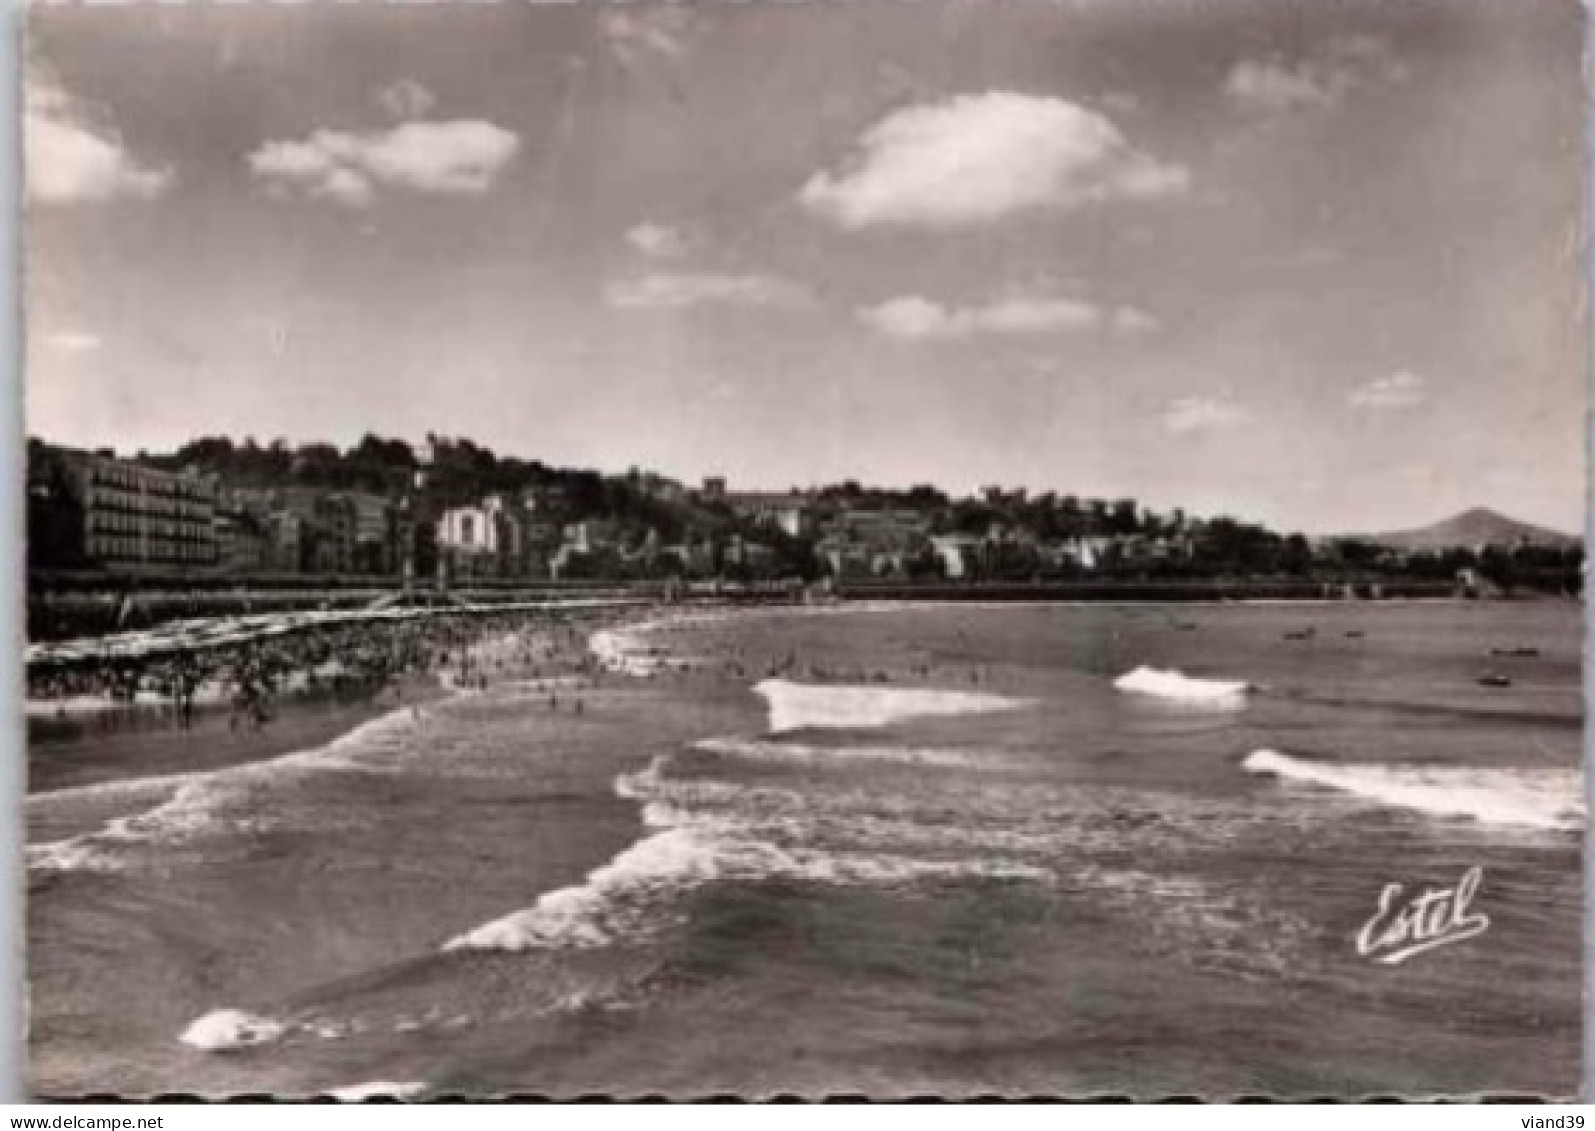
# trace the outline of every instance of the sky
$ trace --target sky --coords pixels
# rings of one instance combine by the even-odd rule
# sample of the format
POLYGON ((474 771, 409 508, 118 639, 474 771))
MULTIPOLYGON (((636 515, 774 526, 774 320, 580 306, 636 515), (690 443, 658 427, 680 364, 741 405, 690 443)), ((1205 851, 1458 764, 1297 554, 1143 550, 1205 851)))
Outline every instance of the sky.
POLYGON ((1575 0, 1337 0, 742 0, 683 4, 35 5, 25 38, 25 327, 28 431, 59 443, 159 451, 203 434, 352 444, 368 431, 419 442, 431 431, 553 464, 725 476, 733 488, 776 489, 852 479, 890 487, 927 482, 959 494, 994 483, 1242 517, 1315 534, 1422 525, 1474 504, 1571 531, 1583 528, 1585 403, 1580 19, 1575 0))

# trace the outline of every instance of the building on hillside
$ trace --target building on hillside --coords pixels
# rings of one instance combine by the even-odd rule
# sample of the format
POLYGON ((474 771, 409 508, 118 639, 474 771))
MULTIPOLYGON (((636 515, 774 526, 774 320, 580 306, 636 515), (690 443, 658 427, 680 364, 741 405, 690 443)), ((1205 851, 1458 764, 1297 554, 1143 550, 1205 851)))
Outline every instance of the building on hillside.
POLYGON ((974 536, 961 534, 932 536, 929 540, 936 563, 945 577, 952 580, 962 580, 973 576, 979 571, 984 545, 983 540, 974 536))
POLYGON ((537 526, 522 501, 491 494, 476 505, 451 508, 440 515, 435 524, 437 552, 456 578, 511 578, 528 576, 534 565, 534 555, 540 562, 547 557, 531 534, 537 526))
POLYGON ((310 571, 320 574, 348 574, 354 572, 357 517, 355 508, 347 496, 340 494, 320 495, 316 500, 310 527, 310 571))
POLYGON ((768 547, 758 542, 746 539, 739 535, 733 534, 727 541, 722 555, 725 566, 732 566, 744 571, 755 572, 768 569, 774 562, 774 552, 768 547))
POLYGON ((117 458, 108 450, 92 452, 43 444, 30 445, 27 471, 29 563, 33 568, 96 568, 116 572, 212 569, 218 560, 214 522, 216 487, 213 480, 185 472, 168 472, 117 458))
POLYGON ((283 510, 273 510, 268 517, 266 528, 267 539, 266 567, 273 573, 300 573, 306 568, 303 553, 305 545, 307 521, 295 512, 283 510))
POLYGON ((321 510, 327 493, 322 488, 302 486, 279 487, 270 492, 271 507, 275 511, 281 511, 293 514, 303 520, 312 523, 316 521, 321 510))
POLYGON ((661 566, 667 572, 679 571, 681 575, 692 578, 710 577, 715 573, 717 564, 714 544, 711 540, 687 538, 680 543, 663 547, 658 555, 661 566))
POLYGON ((881 509, 877 510, 849 510, 839 515, 833 530, 851 542, 861 543, 874 553, 911 554, 923 548, 929 533, 929 519, 916 510, 906 509, 901 510, 881 509))
POLYGON ((267 527, 257 515, 245 510, 217 511, 214 519, 217 544, 217 563, 220 571, 231 574, 244 574, 260 572, 268 568, 271 543, 267 527))
POLYGON ((1084 570, 1094 570, 1099 568, 1110 554, 1113 544, 1113 539, 1106 536, 1086 535, 1066 539, 1059 545, 1065 561, 1084 570))
POLYGON ((824 537, 815 545, 815 553, 834 578, 843 579, 863 578, 872 576, 875 556, 868 547, 861 543, 848 540, 840 535, 832 534, 824 537))
POLYGON ((351 568, 354 573, 387 576, 399 572, 401 561, 400 547, 395 536, 396 508, 387 498, 366 492, 351 491, 342 493, 341 497, 352 522, 351 568))
POLYGON ((615 547, 620 532, 618 524, 610 520, 589 519, 569 524, 564 527, 564 540, 575 547, 577 552, 586 554, 609 548, 615 547))
POLYGON ((439 569, 446 569, 451 576, 462 579, 496 574, 499 534, 494 512, 481 504, 450 508, 440 515, 435 525, 439 569))
POLYGON ((811 501, 805 496, 796 492, 732 492, 725 496, 734 514, 743 519, 759 525, 777 528, 792 537, 803 537, 813 526, 811 501))
POLYGON ((642 493, 648 497, 670 504, 680 504, 687 500, 689 492, 681 483, 652 472, 645 472, 640 475, 639 485, 642 493))

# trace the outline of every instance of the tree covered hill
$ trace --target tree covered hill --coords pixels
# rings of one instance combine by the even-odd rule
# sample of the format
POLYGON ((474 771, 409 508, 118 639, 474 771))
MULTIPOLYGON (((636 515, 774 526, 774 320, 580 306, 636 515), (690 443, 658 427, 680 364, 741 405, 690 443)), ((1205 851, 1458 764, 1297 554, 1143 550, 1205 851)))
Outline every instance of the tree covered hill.
POLYGON ((1365 536, 1364 540, 1391 548, 1410 552, 1493 546, 1510 547, 1525 545, 1554 549, 1569 549, 1578 546, 1581 540, 1576 536, 1518 521, 1486 508, 1476 507, 1422 528, 1365 536))

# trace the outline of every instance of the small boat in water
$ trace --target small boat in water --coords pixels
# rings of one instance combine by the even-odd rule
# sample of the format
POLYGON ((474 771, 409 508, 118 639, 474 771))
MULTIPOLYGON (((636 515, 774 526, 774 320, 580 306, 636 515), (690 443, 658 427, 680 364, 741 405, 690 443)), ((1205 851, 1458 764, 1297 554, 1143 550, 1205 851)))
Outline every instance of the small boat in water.
POLYGON ((1511 686, 1512 682, 1510 678, 1500 673, 1492 673, 1479 678, 1477 681, 1479 685, 1490 687, 1502 688, 1511 686))

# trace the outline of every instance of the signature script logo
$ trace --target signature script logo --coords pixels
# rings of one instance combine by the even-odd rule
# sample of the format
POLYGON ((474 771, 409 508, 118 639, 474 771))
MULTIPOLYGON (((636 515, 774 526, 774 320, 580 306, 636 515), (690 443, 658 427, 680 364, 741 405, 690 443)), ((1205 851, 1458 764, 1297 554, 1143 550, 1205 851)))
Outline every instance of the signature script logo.
POLYGON ((1477 865, 1467 871, 1454 888, 1426 889, 1420 894, 1404 897, 1404 885, 1392 883, 1385 886, 1379 899, 1379 909, 1364 925, 1357 938, 1357 953, 1385 964, 1396 964, 1418 953, 1482 934, 1490 925, 1489 917, 1481 913, 1470 913, 1469 908, 1482 883, 1483 868, 1477 865))

